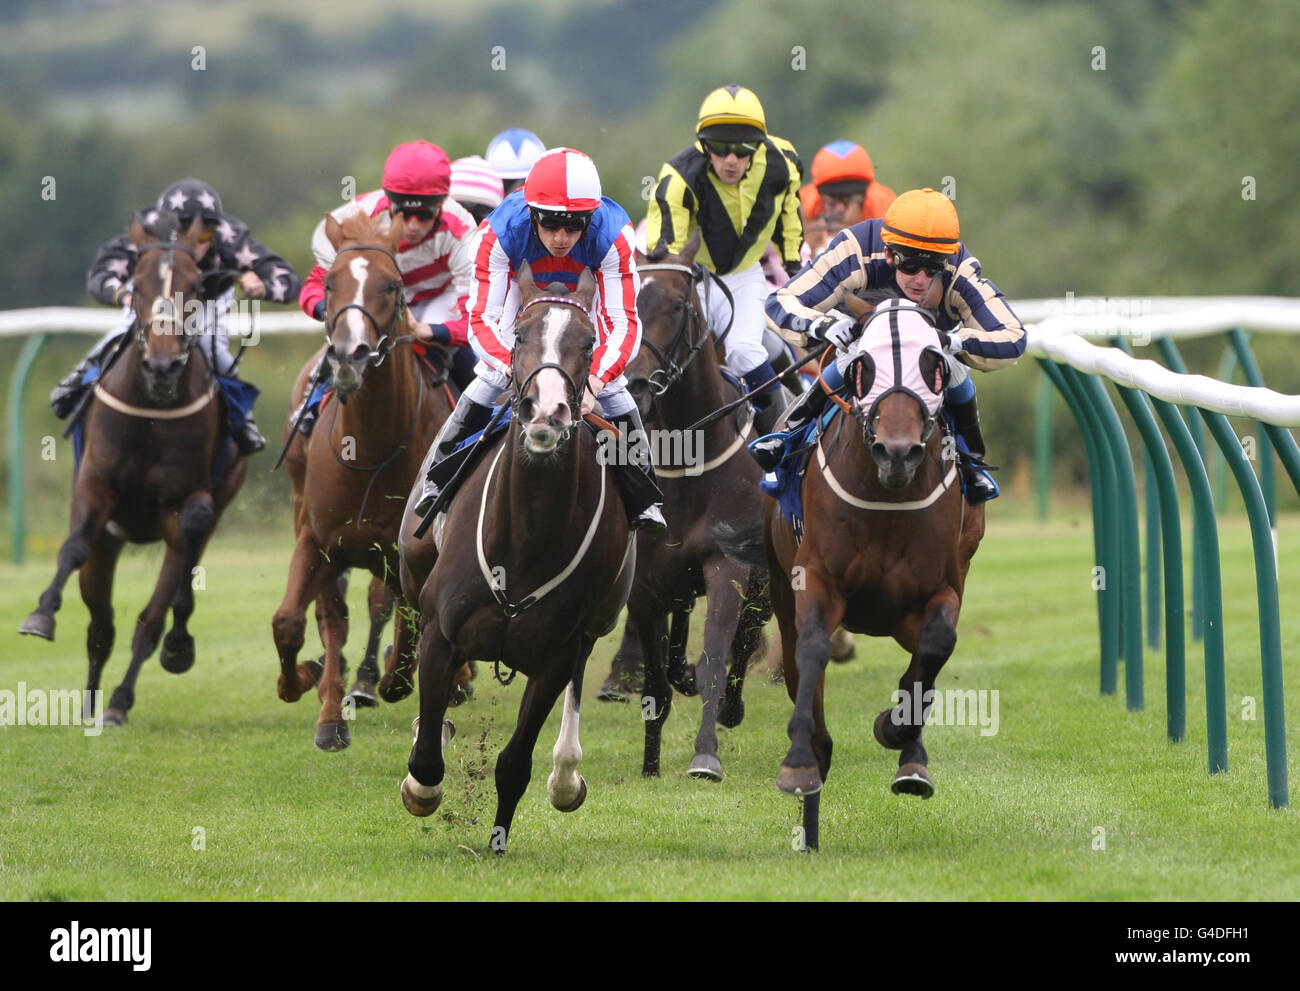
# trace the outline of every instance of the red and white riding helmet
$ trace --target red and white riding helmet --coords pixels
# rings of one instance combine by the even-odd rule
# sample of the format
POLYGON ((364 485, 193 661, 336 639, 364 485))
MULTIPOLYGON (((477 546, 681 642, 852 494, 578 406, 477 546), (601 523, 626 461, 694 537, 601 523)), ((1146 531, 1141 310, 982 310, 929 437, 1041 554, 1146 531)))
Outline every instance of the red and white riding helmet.
POLYGON ((423 140, 397 145, 390 153, 384 166, 381 187, 395 201, 394 205, 426 206, 435 197, 445 196, 449 193, 451 177, 450 161, 445 151, 438 146, 423 140))
POLYGON ((530 170, 524 184, 524 194, 527 204, 534 210, 561 213, 590 213, 601 206, 602 191, 600 179, 595 164, 589 156, 572 148, 561 147, 548 151, 537 160, 530 170))

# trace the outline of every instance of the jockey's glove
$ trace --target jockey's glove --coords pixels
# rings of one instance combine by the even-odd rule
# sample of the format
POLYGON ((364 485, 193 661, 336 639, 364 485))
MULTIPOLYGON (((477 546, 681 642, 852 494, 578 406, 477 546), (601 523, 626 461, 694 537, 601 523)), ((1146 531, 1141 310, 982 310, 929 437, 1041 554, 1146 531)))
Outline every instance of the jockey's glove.
POLYGON ((860 330, 858 323, 851 318, 834 314, 828 314, 812 327, 810 332, 812 336, 819 340, 830 343, 841 351, 848 350, 856 339, 860 330))
POLYGON ((789 278, 793 278, 802 270, 803 266, 802 261, 788 261, 784 263, 784 270, 789 278))
POLYGON ((313 311, 313 316, 316 320, 324 322, 326 313, 326 305, 324 299, 321 299, 316 305, 313 311))
POLYGON ((445 324, 438 323, 429 325, 433 341, 439 344, 450 344, 451 340, 450 332, 448 328, 445 324))
POLYGON ((962 337, 955 333, 947 333, 940 330, 939 335, 944 352, 951 355, 956 355, 964 350, 964 343, 962 337))

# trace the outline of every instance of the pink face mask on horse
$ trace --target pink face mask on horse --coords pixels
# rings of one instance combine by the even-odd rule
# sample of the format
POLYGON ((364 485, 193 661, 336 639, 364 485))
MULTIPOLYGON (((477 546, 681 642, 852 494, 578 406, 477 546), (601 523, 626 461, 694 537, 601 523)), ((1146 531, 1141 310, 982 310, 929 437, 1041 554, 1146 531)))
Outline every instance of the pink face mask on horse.
POLYGON ((896 299, 879 304, 849 353, 844 368, 846 380, 852 382, 857 408, 869 422, 881 400, 893 392, 902 391, 915 397, 925 410, 927 421, 934 418, 943 400, 946 365, 938 332, 928 314, 910 300, 896 299), (939 361, 923 361, 925 353, 934 351, 939 361))

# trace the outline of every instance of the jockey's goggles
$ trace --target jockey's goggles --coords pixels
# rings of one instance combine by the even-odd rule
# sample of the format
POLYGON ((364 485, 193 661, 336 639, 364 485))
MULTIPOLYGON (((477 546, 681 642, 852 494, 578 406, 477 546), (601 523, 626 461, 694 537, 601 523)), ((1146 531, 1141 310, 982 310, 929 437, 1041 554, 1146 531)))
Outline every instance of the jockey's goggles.
POLYGON ((730 154, 734 154, 738 158, 743 158, 751 156, 757 151, 758 146, 755 142, 735 141, 731 142, 701 139, 702 146, 711 153, 723 158, 730 154))
POLYGON ((430 208, 404 207, 395 207, 392 212, 401 214, 405 217, 412 218, 427 222, 433 220, 438 211, 430 208))
POLYGON ((551 212, 534 210, 533 215, 538 225, 546 230, 554 232, 562 229, 574 233, 583 233, 588 227, 591 217, 590 213, 551 212))
POLYGON ((906 274, 915 274, 923 270, 928 274, 932 276, 943 270, 947 263, 948 256, 890 244, 889 249, 895 257, 898 270, 906 274))
MULTIPOLYGON (((203 217, 203 229, 199 239, 200 243, 207 243, 212 240, 213 232, 217 222, 206 217, 203 217)), ((179 224, 182 230, 187 229, 200 214, 192 214, 186 215, 182 214, 177 216, 179 224)))

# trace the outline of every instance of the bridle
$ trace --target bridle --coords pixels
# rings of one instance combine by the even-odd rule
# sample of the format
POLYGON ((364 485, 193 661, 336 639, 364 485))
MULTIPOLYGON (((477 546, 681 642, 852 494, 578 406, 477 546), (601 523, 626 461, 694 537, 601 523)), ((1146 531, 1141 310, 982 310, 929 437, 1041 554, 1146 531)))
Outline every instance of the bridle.
MULTIPOLYGON (((328 354, 335 355, 332 336, 341 315, 351 309, 359 310, 374 328, 378 340, 375 350, 365 359, 373 366, 378 367, 397 344, 404 343, 416 339, 414 334, 394 338, 398 325, 403 319, 406 308, 404 292, 399 288, 397 304, 392 322, 386 329, 381 328, 377 319, 371 311, 361 303, 347 303, 332 314, 325 327, 325 338, 328 354)), ((336 256, 348 251, 378 251, 388 256, 401 279, 401 270, 395 255, 389 248, 379 245, 360 244, 345 246, 337 249, 336 256)))
MULTIPOLYGON (((146 253, 156 250, 164 250, 168 251, 167 266, 167 275, 160 294, 156 299, 166 299, 170 302, 172 298, 172 278, 175 268, 175 254, 178 250, 188 255, 197 262, 197 256, 194 250, 188 246, 177 242, 174 231, 168 242, 156 241, 141 245, 137 250, 137 266, 146 253)), ((142 361, 147 357, 148 345, 149 327, 154 317, 144 321, 140 312, 137 308, 133 328, 135 340, 142 361)), ((179 327, 184 340, 181 369, 186 366, 197 335, 192 335, 185 332, 183 314, 172 314, 174 327, 179 327)))
POLYGON ((681 305, 682 314, 680 325, 666 347, 661 349, 643 335, 641 344, 651 352, 660 366, 646 377, 655 396, 662 395, 682 378, 686 369, 708 339, 709 334, 694 300, 696 289, 706 278, 706 271, 698 262, 689 266, 672 263, 653 263, 637 266, 638 273, 650 271, 672 271, 686 274, 689 278, 686 290, 677 300, 681 305))
MULTIPOLYGON (((544 370, 551 369, 559 373, 567 385, 571 408, 575 413, 580 410, 581 394, 573 378, 563 366, 555 362, 542 362, 532 369, 522 380, 516 379, 512 382, 512 393, 510 405, 515 419, 520 417, 519 406, 527 396, 527 390, 537 375, 544 370)), ((593 324, 591 313, 583 303, 571 297, 546 295, 533 298, 521 307, 516 318, 516 324, 531 307, 545 303, 572 306, 582 313, 589 324, 593 324)), ((581 416, 574 416, 560 431, 559 443, 563 443, 582 420, 581 416)))
MULTIPOLYGON (((938 410, 942 408, 942 401, 931 414, 925 400, 911 389, 899 383, 896 375, 895 384, 876 397, 868 410, 862 411, 858 403, 851 404, 852 413, 862 428, 868 449, 875 444, 880 405, 888 397, 897 393, 903 393, 915 400, 924 414, 920 440, 923 445, 928 443, 938 421, 938 410)), ((851 383, 855 397, 862 399, 862 367, 864 358, 871 356, 874 365, 875 358, 863 349, 845 368, 845 381, 851 383)), ((864 335, 877 315, 889 314, 889 327, 892 342, 896 342, 899 334, 898 319, 899 308, 891 307, 886 310, 879 310, 866 320, 858 339, 864 335)), ((918 312, 932 328, 937 328, 934 319, 924 310, 908 312, 918 312)), ((945 367, 941 357, 940 368, 945 367)))

